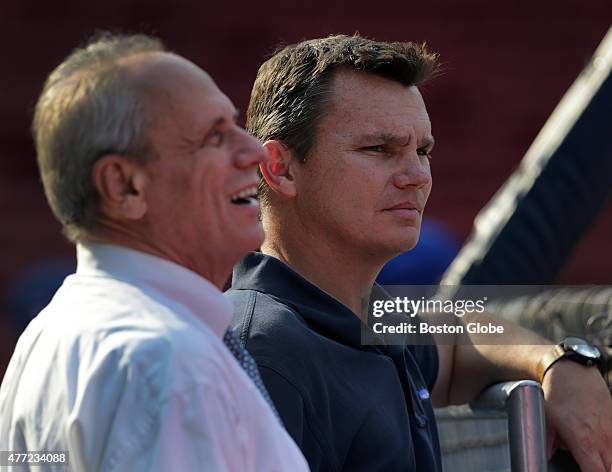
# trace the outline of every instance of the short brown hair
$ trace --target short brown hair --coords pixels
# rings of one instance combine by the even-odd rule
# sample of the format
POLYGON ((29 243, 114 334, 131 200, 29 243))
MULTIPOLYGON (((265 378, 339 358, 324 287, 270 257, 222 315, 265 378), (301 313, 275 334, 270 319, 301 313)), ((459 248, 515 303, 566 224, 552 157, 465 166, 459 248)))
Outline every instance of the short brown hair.
POLYGON ((151 118, 143 102, 143 98, 124 72, 121 62, 124 58, 143 53, 165 51, 164 46, 159 39, 143 35, 115 35, 108 33, 98 33, 87 45, 72 52, 48 77, 36 106, 33 124, 33 131, 40 174, 48 201, 53 212, 63 226, 64 233, 70 241, 83 240, 95 224, 99 209, 99 197, 92 178, 93 166, 98 159, 107 153, 119 153, 132 158, 144 161, 152 159, 156 156, 148 135, 151 118))
MULTIPOLYGON (((315 143, 317 125, 325 109, 325 101, 329 99, 333 74, 340 68, 347 68, 377 75, 400 83, 406 86, 419 85, 429 78, 436 69, 437 55, 428 52, 424 44, 417 44, 410 42, 379 42, 358 36, 337 35, 325 38, 309 40, 286 46, 280 49, 260 67, 253 88, 247 114, 247 130, 261 141, 278 139, 294 152, 298 159, 304 162, 315 143)), ((264 207, 269 203, 269 188, 262 178, 259 189, 259 197, 264 207)))

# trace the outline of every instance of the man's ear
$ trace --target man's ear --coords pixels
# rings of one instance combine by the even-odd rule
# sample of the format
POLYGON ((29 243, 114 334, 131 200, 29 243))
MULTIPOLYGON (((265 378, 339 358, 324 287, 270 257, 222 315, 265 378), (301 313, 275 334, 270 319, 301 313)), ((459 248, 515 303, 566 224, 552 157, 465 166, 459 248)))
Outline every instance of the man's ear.
POLYGON ((294 177, 292 169, 297 162, 292 153, 283 143, 277 140, 268 140, 263 145, 268 152, 268 158, 260 164, 260 170, 264 178, 270 189, 284 197, 294 197, 296 194, 296 189, 294 177))
POLYGON ((145 190, 147 182, 147 175, 142 166, 133 160, 117 154, 110 154, 102 157, 95 163, 92 174, 93 180, 100 197, 100 209, 103 215, 116 219, 139 220, 146 214, 147 206, 145 195, 145 190))

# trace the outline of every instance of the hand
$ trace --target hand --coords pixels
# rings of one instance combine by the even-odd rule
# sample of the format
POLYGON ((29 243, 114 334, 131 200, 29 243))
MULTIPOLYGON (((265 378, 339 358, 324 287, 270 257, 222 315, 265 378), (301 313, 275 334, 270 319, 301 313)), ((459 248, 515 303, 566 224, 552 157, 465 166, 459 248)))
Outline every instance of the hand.
POLYGON ((548 459, 552 457, 556 445, 569 449, 582 472, 612 472, 612 398, 602 376, 595 367, 586 367, 571 361, 564 360, 556 363, 544 376, 542 387, 544 391, 546 419, 548 433, 548 459))

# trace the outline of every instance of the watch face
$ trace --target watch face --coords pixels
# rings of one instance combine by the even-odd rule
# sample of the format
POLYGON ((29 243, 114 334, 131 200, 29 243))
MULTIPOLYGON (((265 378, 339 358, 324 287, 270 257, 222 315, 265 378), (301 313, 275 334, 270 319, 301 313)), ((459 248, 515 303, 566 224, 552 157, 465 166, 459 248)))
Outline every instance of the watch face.
POLYGON ((572 351, 584 357, 596 360, 600 358, 601 354, 598 348, 590 344, 586 341, 580 338, 573 337, 569 337, 564 340, 564 347, 566 351, 572 351))

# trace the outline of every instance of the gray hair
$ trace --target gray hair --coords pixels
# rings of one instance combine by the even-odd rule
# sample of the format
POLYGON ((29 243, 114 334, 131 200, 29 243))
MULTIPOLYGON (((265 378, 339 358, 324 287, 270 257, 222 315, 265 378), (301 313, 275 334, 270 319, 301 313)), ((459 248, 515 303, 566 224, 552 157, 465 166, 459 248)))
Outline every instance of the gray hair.
POLYGON ((99 213, 99 196, 92 178, 92 170, 97 160, 106 154, 115 153, 144 162, 154 159, 156 155, 148 135, 151 119, 142 96, 130 80, 121 62, 125 58, 142 53, 166 51, 161 41, 145 35, 117 35, 102 33, 94 38, 84 47, 76 49, 48 76, 35 109, 33 128, 38 164, 46 196, 53 212, 63 226, 64 233, 72 242, 84 239, 94 227, 99 213))

